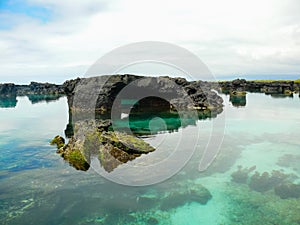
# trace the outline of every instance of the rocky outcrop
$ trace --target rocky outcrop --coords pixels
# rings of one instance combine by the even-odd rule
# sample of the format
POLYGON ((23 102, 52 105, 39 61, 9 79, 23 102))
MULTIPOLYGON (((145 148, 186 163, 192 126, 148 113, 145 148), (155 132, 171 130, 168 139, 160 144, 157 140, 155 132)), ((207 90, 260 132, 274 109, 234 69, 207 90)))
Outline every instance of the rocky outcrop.
MULTIPOLYGON (((198 81, 190 82, 183 78, 157 77, 144 77, 132 75, 113 75, 111 76, 103 76, 99 77, 85 78, 66 81, 63 85, 66 94, 68 98, 69 107, 73 110, 82 111, 95 110, 101 113, 104 113, 111 110, 113 104, 117 101, 128 100, 133 100, 143 96, 150 96, 159 97, 162 99, 167 99, 169 102, 169 109, 175 108, 182 109, 194 108, 199 110, 206 109, 210 109, 212 110, 222 108, 223 99, 209 88, 211 87, 205 82, 198 81), (124 87, 131 89, 122 95, 122 99, 118 99, 117 97, 124 87), (95 98, 97 99, 94 103, 90 100, 95 98)), ((156 106, 163 106, 161 102, 156 101, 153 99, 149 99, 149 109, 155 109, 152 106, 158 103, 156 106)))
POLYGON ((69 139, 69 141, 65 146, 63 138, 57 135, 51 142, 51 144, 56 144, 58 149, 57 152, 58 153, 75 168, 84 171, 88 170, 91 158, 95 158, 99 160, 100 165, 108 172, 112 171, 117 167, 122 164, 135 159, 143 154, 146 154, 155 150, 154 148, 140 138, 122 132, 112 131, 111 122, 108 120, 84 120, 76 122, 74 127, 75 131, 73 136, 69 139))

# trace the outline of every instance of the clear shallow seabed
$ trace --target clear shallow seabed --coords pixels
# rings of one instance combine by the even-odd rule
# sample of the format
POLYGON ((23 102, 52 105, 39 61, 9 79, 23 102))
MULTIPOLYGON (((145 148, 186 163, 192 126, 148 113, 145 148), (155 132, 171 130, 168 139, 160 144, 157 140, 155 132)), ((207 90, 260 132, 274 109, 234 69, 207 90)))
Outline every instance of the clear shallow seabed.
MULTIPOLYGON (((55 147, 49 145, 49 141, 58 134, 64 137, 64 130, 68 121, 67 99, 63 97, 56 101, 31 104, 27 97, 19 97, 16 108, 0 108, 0 224, 159 224, 261 224, 300 224, 300 198, 282 198, 275 193, 272 186, 264 191, 260 191, 251 184, 235 182, 231 175, 238 170, 239 166, 243 168, 250 168, 256 166, 249 174, 248 180, 256 172, 262 173, 266 172, 270 173, 274 170, 293 178, 293 184, 300 183, 300 100, 298 95, 293 98, 275 98, 261 94, 247 94, 247 107, 234 108, 228 100, 229 96, 224 95, 226 124, 224 138, 219 155, 206 172, 199 172, 198 167, 204 144, 209 136, 209 132, 205 132, 211 125, 212 121, 217 119, 206 120, 197 122, 197 127, 202 130, 200 141, 192 158, 182 170, 170 179, 161 183, 144 187, 129 187, 116 184, 109 181, 99 175, 92 169, 86 172, 76 170, 55 153, 55 147), (170 203, 170 207, 160 208, 156 193, 166 193, 186 186, 196 188, 202 185, 208 189, 213 197, 205 204, 200 204, 192 201, 182 205, 178 205, 170 203), (149 199, 144 204, 136 204, 140 199, 149 199)), ((164 137, 165 133, 160 133, 147 140, 151 143, 164 137)), ((177 140, 181 132, 173 132, 167 138, 177 140)), ((197 135, 191 131, 190 136, 197 135)), ((183 129, 193 129, 187 126, 183 129)))

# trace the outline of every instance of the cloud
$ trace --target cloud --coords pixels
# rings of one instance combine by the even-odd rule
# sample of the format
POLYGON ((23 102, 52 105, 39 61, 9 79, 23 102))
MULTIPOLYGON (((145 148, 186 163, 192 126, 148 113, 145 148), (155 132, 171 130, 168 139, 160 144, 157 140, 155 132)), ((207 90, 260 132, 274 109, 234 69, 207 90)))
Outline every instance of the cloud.
POLYGON ((77 76, 82 76, 85 70, 102 55, 117 47, 137 41, 166 41, 186 48, 197 55, 210 69, 215 75, 256 74, 299 74, 300 70, 299 56, 300 18, 298 11, 299 2, 295 0, 280 1, 276 0, 258 1, 260 0, 246 1, 231 0, 223 1, 214 0, 210 1, 199 0, 173 1, 164 1, 118 0, 114 1, 74 0, 57 1, 51 0, 27 0, 24 7, 31 7, 31 11, 16 12, 7 10, 0 12, 0 21, 6 21, 10 25, 0 27, 0 82, 21 80, 25 82, 36 77, 40 80, 65 79, 77 76), (33 9, 44 9, 47 13, 47 20, 41 18, 46 16, 35 13, 33 9))

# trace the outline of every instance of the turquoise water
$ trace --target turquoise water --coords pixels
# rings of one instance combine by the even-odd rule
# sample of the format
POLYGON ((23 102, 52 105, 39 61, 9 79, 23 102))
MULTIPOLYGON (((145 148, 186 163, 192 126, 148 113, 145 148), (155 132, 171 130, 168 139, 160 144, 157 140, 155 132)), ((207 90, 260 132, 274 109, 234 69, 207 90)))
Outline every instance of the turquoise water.
MULTIPOLYGON (((27 97, 17 97, 17 104, 4 104, 7 108, 0 108, 0 224, 165 224, 252 224, 300 224, 300 196, 297 197, 300 172, 300 100, 298 95, 293 98, 275 98, 261 94, 247 94, 247 103, 245 107, 234 107, 229 101, 229 96, 224 95, 226 124, 223 143, 216 159, 205 172, 198 172, 198 166, 206 141, 210 136, 210 129, 213 121, 220 119, 220 116, 214 119, 201 120, 194 124, 175 129, 171 133, 159 131, 144 140, 154 145, 162 140, 166 141, 166 146, 180 137, 182 131, 188 131, 191 139, 196 138, 195 129, 201 129, 200 141, 192 158, 176 175, 161 183, 143 187, 132 187, 116 184, 100 176, 92 168, 86 172, 76 170, 55 153, 56 149, 48 144, 51 139, 58 134, 63 136, 68 120, 67 100, 64 96, 53 102, 40 102, 32 104, 27 97), (200 190, 204 188, 209 191, 212 197, 205 203, 201 203, 193 198, 183 199, 181 194, 195 190, 200 190), (268 176, 254 176, 255 172, 261 173, 268 172, 268 176), (279 189, 287 186, 291 189, 279 189), (241 179, 246 173, 246 180, 241 179), (170 201, 166 196, 173 196, 170 201)), ((144 155, 144 159, 159 156, 159 151, 144 155)), ((187 149, 191 143, 187 140, 183 140, 187 149)), ((172 124, 171 118, 167 124, 172 124)), ((175 117, 174 122, 178 122, 175 117)))

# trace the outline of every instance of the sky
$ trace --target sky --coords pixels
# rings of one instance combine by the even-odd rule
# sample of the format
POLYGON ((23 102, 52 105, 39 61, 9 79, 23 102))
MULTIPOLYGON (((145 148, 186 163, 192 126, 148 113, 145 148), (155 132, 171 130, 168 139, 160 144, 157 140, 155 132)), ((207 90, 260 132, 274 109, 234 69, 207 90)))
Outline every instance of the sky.
MULTIPOLYGON (((103 55, 118 47, 136 42, 147 41, 159 41, 171 43, 184 48, 197 55, 215 76, 219 78, 234 77, 268 76, 279 77, 300 76, 300 1, 296 0, 225 0, 187 0, 183 1, 155 0, 148 1, 140 0, 66 0, 62 1, 52 0, 0 0, 0 82, 28 83, 33 80, 61 83, 66 79, 82 77, 91 65, 103 55)), ((139 67, 131 70, 138 74, 140 68, 145 68, 141 72, 147 74, 146 67, 139 67)))

